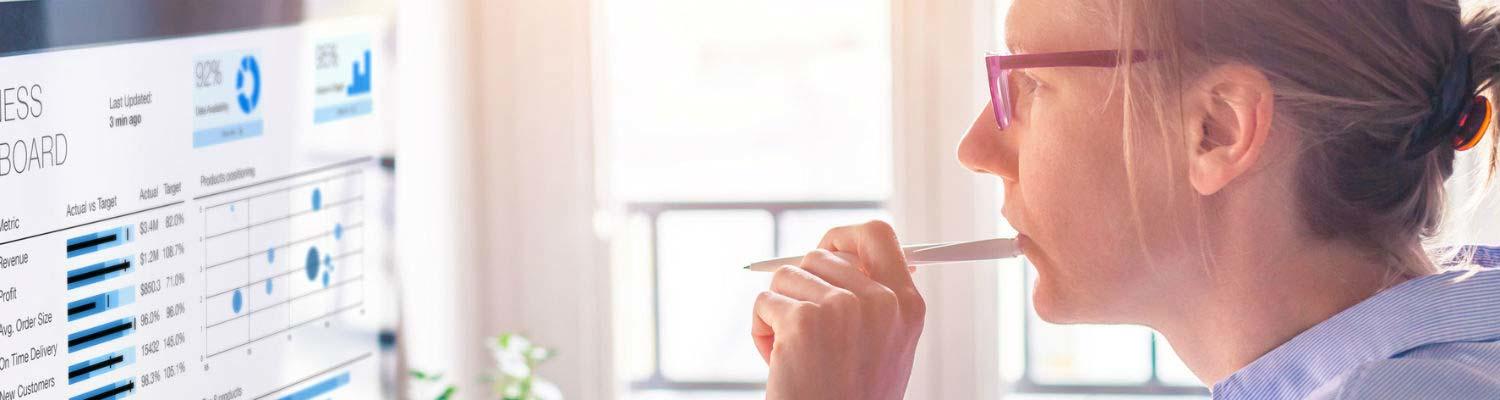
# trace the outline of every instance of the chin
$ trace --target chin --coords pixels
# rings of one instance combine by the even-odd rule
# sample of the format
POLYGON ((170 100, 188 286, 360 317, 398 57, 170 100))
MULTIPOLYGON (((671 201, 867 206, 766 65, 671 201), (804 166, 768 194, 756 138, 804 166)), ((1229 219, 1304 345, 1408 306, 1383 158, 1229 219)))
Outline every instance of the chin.
POLYGON ((1067 275, 1057 270, 1057 265, 1045 253, 1041 248, 1023 237, 1022 247, 1027 253, 1028 262, 1034 267, 1037 275, 1032 295, 1032 306, 1041 320, 1051 323, 1060 324, 1081 322, 1075 304, 1077 296, 1070 296, 1066 290, 1068 286, 1061 281, 1059 275, 1067 275))
POLYGON ((1046 322, 1056 324, 1070 324, 1083 322, 1078 314, 1076 309, 1069 304, 1065 295, 1059 293, 1050 286, 1045 278, 1039 277, 1032 295, 1032 305, 1039 318, 1046 322))
POLYGON ((1063 278, 1047 273, 1039 266, 1035 287, 1032 294, 1032 306, 1041 320, 1055 324, 1107 323, 1116 318, 1111 318, 1111 313, 1119 310, 1112 310, 1112 304, 1096 304, 1098 300, 1095 295, 1102 288, 1092 288, 1087 285, 1080 286, 1076 276, 1063 278))

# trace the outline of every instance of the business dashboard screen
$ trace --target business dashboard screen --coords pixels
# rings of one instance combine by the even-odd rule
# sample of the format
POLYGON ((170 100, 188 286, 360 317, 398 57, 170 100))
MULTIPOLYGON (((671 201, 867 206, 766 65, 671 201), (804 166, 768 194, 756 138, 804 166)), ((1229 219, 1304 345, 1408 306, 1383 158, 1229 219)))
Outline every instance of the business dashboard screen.
POLYGON ((172 0, 0 1, 0 400, 197 399, 381 399, 379 296, 385 181, 382 98, 386 60, 382 51, 389 20, 383 6, 362 2, 172 0))

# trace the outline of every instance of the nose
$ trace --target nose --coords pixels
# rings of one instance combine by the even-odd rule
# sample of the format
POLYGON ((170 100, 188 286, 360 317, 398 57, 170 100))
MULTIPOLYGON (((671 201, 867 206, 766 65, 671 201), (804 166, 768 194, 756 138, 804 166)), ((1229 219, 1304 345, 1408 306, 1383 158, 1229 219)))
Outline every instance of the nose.
POLYGON ((958 150, 958 159, 963 166, 977 173, 992 174, 1014 183, 1018 177, 1018 161, 1017 142, 1022 123, 1013 118, 1009 129, 1002 131, 995 120, 992 111, 993 104, 989 104, 980 114, 960 143, 958 150))

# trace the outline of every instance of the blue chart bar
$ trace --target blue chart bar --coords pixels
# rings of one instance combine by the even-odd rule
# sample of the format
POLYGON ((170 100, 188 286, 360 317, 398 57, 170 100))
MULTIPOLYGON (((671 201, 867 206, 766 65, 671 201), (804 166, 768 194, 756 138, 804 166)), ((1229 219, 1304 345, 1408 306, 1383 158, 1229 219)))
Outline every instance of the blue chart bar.
POLYGON ((67 257, 71 258, 114 247, 132 240, 130 226, 125 226, 83 235, 67 240, 67 257))
POLYGON ((346 385, 350 382, 350 375, 347 371, 343 373, 283 397, 279 400, 312 400, 318 397, 326 394, 346 385))
POLYGON ((92 359, 74 364, 68 367, 69 381, 70 385, 78 383, 93 377, 98 376, 129 365, 133 364, 135 360, 135 351, 133 346, 128 348, 92 359))
POLYGON ((124 275, 133 271, 133 257, 127 257, 107 261, 71 270, 67 274, 67 285, 69 290, 78 288, 124 275))
POLYGON ((133 379, 126 379, 73 397, 69 400, 101 400, 120 399, 128 397, 133 391, 135 387, 133 379))
POLYGON ((115 340, 133 333, 134 327, 134 319, 129 317, 106 323, 99 326, 68 335, 68 352, 71 353, 115 340))
POLYGON ((264 125, 263 120, 257 119, 247 122, 196 131, 193 135, 193 146, 196 149, 262 136, 264 125))
POLYGON ((68 303, 68 320, 72 321, 116 308, 123 305, 134 303, 134 287, 128 285, 127 287, 113 291, 103 293, 76 301, 68 303))

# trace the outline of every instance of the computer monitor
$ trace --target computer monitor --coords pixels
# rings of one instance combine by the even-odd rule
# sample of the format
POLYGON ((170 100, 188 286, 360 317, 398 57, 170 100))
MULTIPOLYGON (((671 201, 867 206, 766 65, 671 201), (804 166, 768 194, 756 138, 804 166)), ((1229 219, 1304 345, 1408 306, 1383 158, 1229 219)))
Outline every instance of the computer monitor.
POLYGON ((390 5, 383 1, 49 0, 0 3, 0 400, 383 398, 390 394, 382 388, 382 341, 389 299, 381 294, 387 225, 386 108, 382 96, 389 70, 384 40, 391 29, 390 5))

